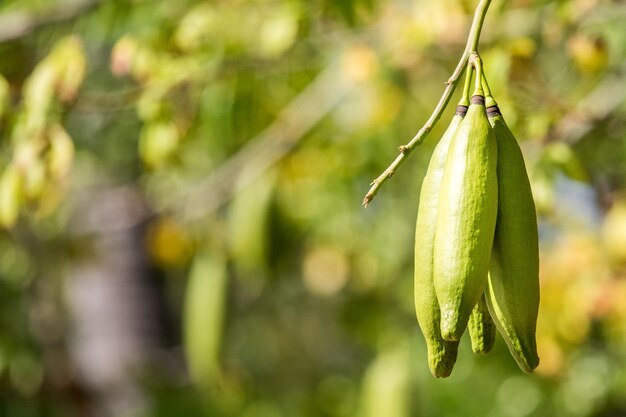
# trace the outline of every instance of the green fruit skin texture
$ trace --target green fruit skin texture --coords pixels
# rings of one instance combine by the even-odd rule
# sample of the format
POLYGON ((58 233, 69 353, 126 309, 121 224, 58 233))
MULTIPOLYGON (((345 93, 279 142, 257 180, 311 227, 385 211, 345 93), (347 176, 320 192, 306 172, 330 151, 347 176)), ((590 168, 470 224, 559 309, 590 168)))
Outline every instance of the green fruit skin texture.
POLYGON ((466 328, 471 312, 485 288, 490 262, 497 210, 497 180, 496 175, 497 145, 483 105, 471 104, 466 115, 453 137, 445 164, 444 174, 439 203, 439 211, 436 227, 434 258, 434 284, 441 311, 441 333, 444 340, 459 341, 466 328))
POLYGON ((433 151, 427 172, 422 183, 416 225, 415 242, 414 297, 417 320, 425 338, 428 352, 428 362, 432 375, 439 378, 450 376, 457 357, 458 342, 450 342, 442 339, 440 331, 440 312, 433 281, 433 257, 436 221, 438 209, 439 192, 441 187, 445 162, 451 139, 462 119, 461 115, 455 115, 446 131, 433 151))
POLYGON ((471 342, 473 352, 477 354, 487 354, 491 352, 495 343, 496 329, 495 323, 491 317, 486 303, 485 294, 483 293, 478 302, 472 311, 469 321, 468 326, 471 342))
POLYGON ((529 374, 538 366, 539 362, 536 345, 536 326, 540 296, 538 273, 539 269, 538 236, 536 212, 529 180, 520 147, 501 115, 490 118, 497 141, 499 156, 497 165, 499 197, 498 215, 493 247, 491 268, 486 291, 489 310, 512 355, 521 369, 529 374))

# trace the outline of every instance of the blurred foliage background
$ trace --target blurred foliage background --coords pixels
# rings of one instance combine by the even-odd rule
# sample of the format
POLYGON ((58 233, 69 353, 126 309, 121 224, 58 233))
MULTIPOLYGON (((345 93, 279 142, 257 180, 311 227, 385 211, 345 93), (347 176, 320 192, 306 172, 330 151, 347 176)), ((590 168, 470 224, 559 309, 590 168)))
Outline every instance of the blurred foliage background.
POLYGON ((369 185, 428 118, 463 49, 476 1, 376 0, 3 0, 0 9, 0 416, 156 416, 330 417, 489 416, 626 416, 626 29, 626 4, 616 0, 494 0, 486 20, 480 48, 494 94, 524 151, 539 212, 542 300, 537 333, 541 363, 533 377, 522 374, 499 339, 491 356, 475 357, 465 339, 452 378, 436 381, 427 370, 424 343, 414 316, 412 294, 413 230, 420 186, 433 146, 453 113, 452 105, 434 131, 366 210, 359 205, 369 185))

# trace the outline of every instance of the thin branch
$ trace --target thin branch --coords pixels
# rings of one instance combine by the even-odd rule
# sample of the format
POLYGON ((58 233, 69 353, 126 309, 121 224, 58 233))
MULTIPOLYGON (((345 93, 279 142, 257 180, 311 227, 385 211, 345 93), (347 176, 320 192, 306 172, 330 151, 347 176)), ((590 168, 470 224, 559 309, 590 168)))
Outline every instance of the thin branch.
POLYGON ((469 57, 472 52, 477 50, 480 35, 485 17, 490 4, 492 0, 481 0, 476 9, 468 37, 467 43, 462 56, 457 66, 452 75, 446 83, 446 87, 441 98, 430 117, 425 124, 411 140, 408 144, 399 147, 400 153, 387 169, 372 182, 370 189, 364 198, 363 205, 367 207, 378 192, 383 183, 394 175, 397 169, 405 160, 414 148, 423 142, 441 116, 448 104, 452 96, 460 78, 464 71, 469 57))
POLYGON ((40 10, 32 11, 27 11, 21 10, 8 12, 0 15, 0 43, 11 41, 28 35, 40 27, 73 19, 89 11, 98 5, 101 0, 75 0, 73 1, 60 1, 53 5, 40 10))
POLYGON ((285 107, 271 125, 254 137, 239 151, 220 166, 201 182, 168 199, 157 211, 174 211, 188 221, 193 221, 219 209, 236 191, 250 184, 253 180, 292 150, 310 129, 314 126, 343 98, 354 89, 357 81, 344 72, 339 64, 331 64, 302 92, 285 107))

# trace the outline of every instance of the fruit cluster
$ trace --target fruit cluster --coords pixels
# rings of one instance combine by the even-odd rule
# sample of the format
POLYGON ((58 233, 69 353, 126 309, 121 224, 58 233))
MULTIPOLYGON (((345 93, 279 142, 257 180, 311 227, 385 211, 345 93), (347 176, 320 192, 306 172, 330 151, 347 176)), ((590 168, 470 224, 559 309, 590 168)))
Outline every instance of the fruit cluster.
POLYGON ((469 60, 463 95, 449 126, 433 152, 422 186, 416 225, 415 258, 415 304, 417 318, 427 344, 429 368, 435 377, 449 377, 456 361, 459 340, 468 326, 473 351, 482 354, 489 353, 493 346, 497 327, 513 357, 524 372, 531 373, 539 363, 535 335, 539 301, 538 260, 538 238, 536 212, 529 181, 521 151, 490 92, 480 59, 475 53, 469 60), (474 70, 476 74, 473 95, 469 98, 474 70))

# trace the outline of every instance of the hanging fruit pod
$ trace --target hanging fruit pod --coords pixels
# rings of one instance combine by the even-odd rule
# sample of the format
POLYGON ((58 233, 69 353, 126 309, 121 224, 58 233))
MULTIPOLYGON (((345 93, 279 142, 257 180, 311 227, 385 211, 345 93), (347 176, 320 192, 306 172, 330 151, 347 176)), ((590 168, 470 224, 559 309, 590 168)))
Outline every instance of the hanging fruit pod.
MULTIPOLYGON (((529 374, 538 366, 539 360, 536 344, 536 325, 540 298, 539 289, 539 267, 538 234, 536 212, 529 180, 521 150, 515 138, 506 123, 495 101, 489 97, 492 105, 488 109, 489 120, 492 126, 498 145, 499 158, 497 166, 499 200, 497 220, 492 255, 492 262, 486 291, 489 310, 512 355, 521 369, 529 374)), ((486 79, 482 82, 488 88, 486 79)))
POLYGON ((472 70, 469 66, 467 70, 463 96, 447 129, 433 151, 426 174, 423 181, 420 194, 415 236, 414 298, 417 319, 427 344, 428 362, 431 373, 438 378, 449 376, 456 361, 458 348, 458 341, 446 341, 441 337, 440 326, 440 310, 434 287, 433 274, 433 260, 435 235, 440 191, 443 178, 446 159, 451 141, 468 109, 472 70))
POLYGON ((497 180, 496 176, 497 146, 486 112, 481 84, 482 66, 476 61, 477 80, 475 90, 466 115, 452 138, 445 166, 439 202, 434 249, 434 284, 441 311, 441 335, 447 341, 458 341, 466 329, 471 313, 483 292, 487 279, 497 211, 497 180))

